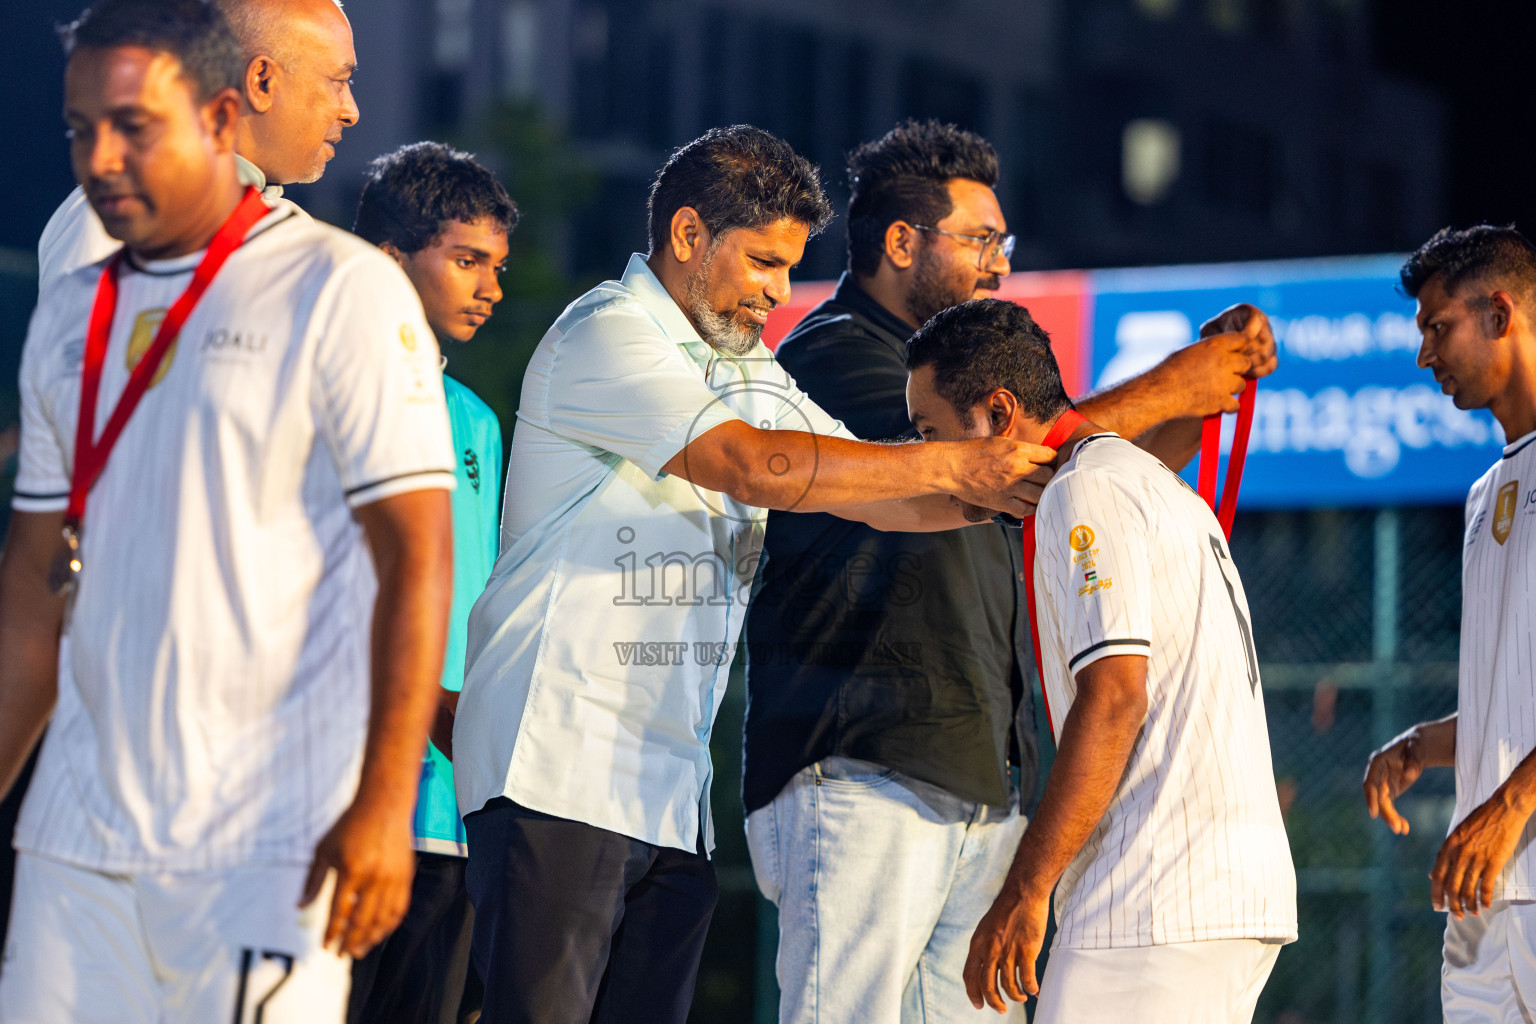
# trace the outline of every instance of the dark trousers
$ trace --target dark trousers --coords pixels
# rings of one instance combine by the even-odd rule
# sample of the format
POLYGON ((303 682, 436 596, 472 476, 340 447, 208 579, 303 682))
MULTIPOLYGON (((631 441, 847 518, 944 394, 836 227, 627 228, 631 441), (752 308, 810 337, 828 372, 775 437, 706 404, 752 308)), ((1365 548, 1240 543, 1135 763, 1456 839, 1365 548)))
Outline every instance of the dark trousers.
POLYGON ((474 962, 485 982, 482 1024, 685 1024, 717 891, 714 867, 702 853, 659 847, 586 824, 533 811, 500 797, 465 819, 470 851, 466 882, 476 913, 472 947, 474 962))
POLYGON ((354 962, 347 1024, 457 1024, 479 1007, 479 981, 468 968, 470 931, 474 915, 465 887, 465 858, 418 852, 410 905, 399 927, 366 957, 354 962))

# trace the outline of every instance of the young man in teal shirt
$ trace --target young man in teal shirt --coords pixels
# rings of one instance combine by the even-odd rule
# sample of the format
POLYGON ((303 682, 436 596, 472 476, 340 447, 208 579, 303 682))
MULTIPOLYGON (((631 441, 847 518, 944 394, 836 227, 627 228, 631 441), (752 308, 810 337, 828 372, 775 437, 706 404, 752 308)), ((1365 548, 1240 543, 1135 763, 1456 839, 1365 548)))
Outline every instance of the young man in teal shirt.
MULTIPOLYGON (((468 388, 445 373, 443 381, 458 460, 458 488, 453 492, 454 590, 438 715, 424 759, 413 827, 418 861, 410 908, 397 931, 354 968, 348 1024, 436 1024, 446 1007, 457 1021, 478 1008, 478 981, 467 978, 471 909, 464 883, 466 839, 455 796, 451 762, 452 716, 463 681, 467 616, 489 577, 498 551, 502 443, 499 422, 489 407, 468 388)), ((470 156, 437 143, 421 142, 402 147, 370 163, 352 230, 396 259, 419 293, 426 317, 445 353, 471 339, 503 295, 497 280, 508 256, 508 237, 518 218, 517 207, 494 176, 470 156)))

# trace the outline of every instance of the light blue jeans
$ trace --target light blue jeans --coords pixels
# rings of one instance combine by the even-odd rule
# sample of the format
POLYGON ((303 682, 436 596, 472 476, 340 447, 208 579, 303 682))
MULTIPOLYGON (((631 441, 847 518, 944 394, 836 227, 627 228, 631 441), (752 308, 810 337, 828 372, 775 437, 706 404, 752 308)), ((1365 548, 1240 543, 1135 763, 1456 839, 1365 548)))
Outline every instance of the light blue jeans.
MULTIPOLYGON (((781 1024, 934 1024, 999 1020, 994 1011, 973 1009, 965 993, 963 971, 972 933, 1000 890, 1027 822, 1016 808, 1006 811, 959 799, 941 789, 865 761, 832 756, 799 772, 772 803, 749 814, 745 830, 758 887, 779 909, 778 977, 781 1024)), ((1023 1004, 1012 1006, 1005 1020, 1025 1021, 1023 1004)))

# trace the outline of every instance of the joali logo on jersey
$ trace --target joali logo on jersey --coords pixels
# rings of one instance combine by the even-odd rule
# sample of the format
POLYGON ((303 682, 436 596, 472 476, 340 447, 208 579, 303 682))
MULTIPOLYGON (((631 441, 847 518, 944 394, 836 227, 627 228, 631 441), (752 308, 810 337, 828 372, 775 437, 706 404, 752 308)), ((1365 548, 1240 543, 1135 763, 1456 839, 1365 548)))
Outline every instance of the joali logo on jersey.
POLYGON ((407 351, 414 352, 416 348, 417 344, 414 332, 410 325, 402 322, 399 332, 400 341, 407 351))
POLYGON ((1511 531, 1518 495, 1518 481, 1511 481, 1501 487, 1497 496, 1491 531, 1496 541, 1501 545, 1505 543, 1511 531))
POLYGON ((202 342, 202 352, 225 353, 258 353, 265 350, 268 340, 266 334, 258 334, 253 331, 225 328, 211 329, 202 342))
MULTIPOLYGON (((168 313, 166 308, 143 310, 136 317, 131 330, 125 359, 126 367, 131 373, 152 345, 156 332, 168 313)), ((173 341, 150 383, 151 388, 159 384, 167 373, 176 353, 177 343, 173 341)))
POLYGON ((1069 534, 1069 542, 1072 549, 1079 552, 1089 550, 1096 536, 1090 527, 1081 524, 1072 528, 1069 534))

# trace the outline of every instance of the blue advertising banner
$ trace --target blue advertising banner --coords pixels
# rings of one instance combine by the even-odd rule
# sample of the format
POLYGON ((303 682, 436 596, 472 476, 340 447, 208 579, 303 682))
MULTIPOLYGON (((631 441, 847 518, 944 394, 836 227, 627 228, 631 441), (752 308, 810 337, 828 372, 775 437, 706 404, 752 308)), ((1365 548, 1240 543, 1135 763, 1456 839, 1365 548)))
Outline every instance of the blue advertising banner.
MULTIPOLYGON (((1241 498, 1244 508, 1461 503, 1470 484, 1499 458, 1503 432, 1488 413, 1459 411, 1415 359, 1420 340, 1414 319, 1416 304, 1396 291, 1401 256, 1095 271, 1091 273, 1093 387, 1110 385, 1143 370, 1196 337, 1200 322, 1235 302, 1250 301, 1269 313, 1278 345, 1280 369, 1261 382, 1241 498)), ((1229 445, 1234 416, 1224 423, 1223 452, 1229 445)))

